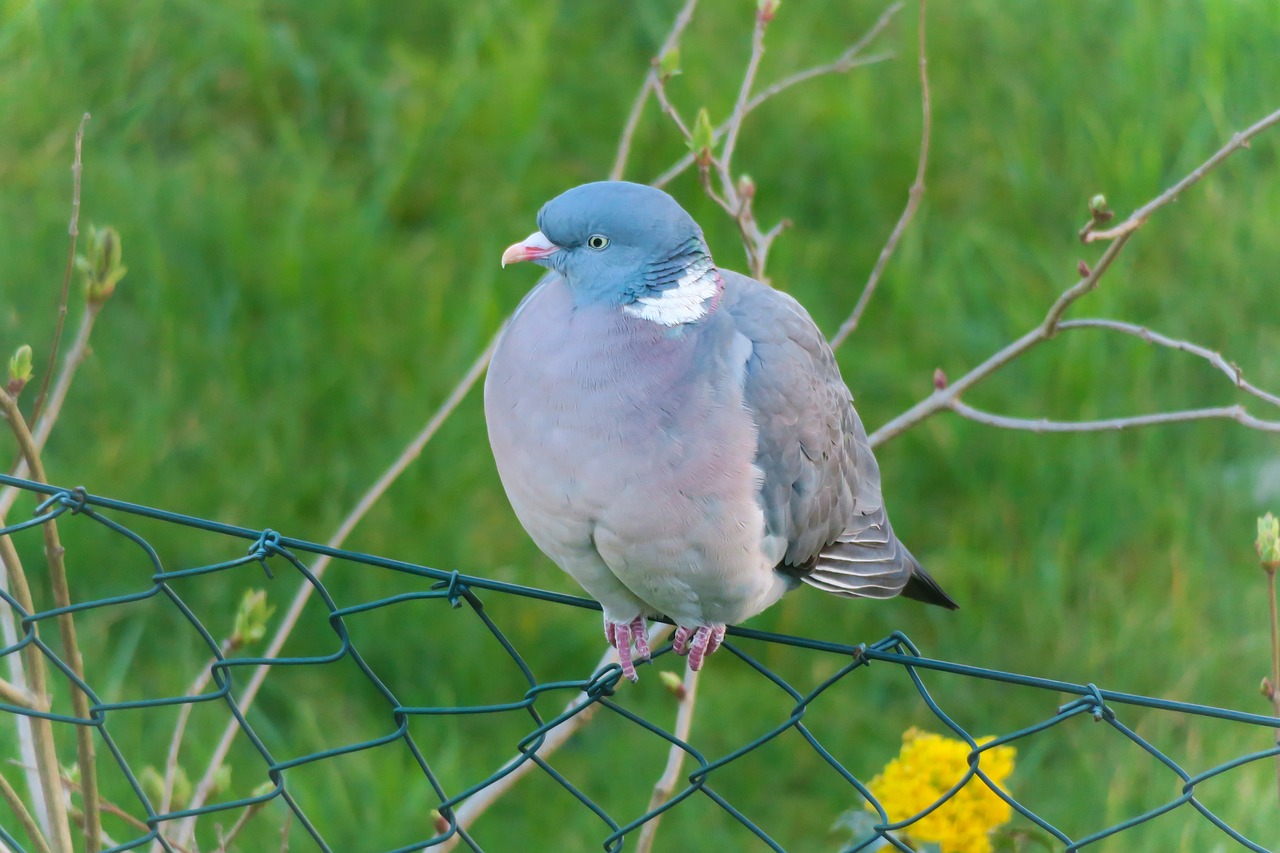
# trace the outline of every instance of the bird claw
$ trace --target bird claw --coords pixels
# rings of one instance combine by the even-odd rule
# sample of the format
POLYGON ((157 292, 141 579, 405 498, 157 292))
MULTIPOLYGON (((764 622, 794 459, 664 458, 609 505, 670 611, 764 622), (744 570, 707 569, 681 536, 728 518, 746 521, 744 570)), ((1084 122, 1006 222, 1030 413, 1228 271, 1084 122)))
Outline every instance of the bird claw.
POLYGON ((690 669, 694 671, 700 670, 706 658, 720 647, 725 636, 726 626, 722 624, 700 626, 695 629, 682 626, 677 628, 673 641, 673 649, 677 655, 688 656, 690 669))
POLYGON ((627 622, 616 622, 605 619, 604 630, 607 642, 618 651, 620 663, 624 677, 633 683, 639 680, 634 664, 635 660, 649 661, 651 652, 648 643, 647 622, 642 614, 627 622), (634 644, 635 654, 633 658, 632 649, 634 644))

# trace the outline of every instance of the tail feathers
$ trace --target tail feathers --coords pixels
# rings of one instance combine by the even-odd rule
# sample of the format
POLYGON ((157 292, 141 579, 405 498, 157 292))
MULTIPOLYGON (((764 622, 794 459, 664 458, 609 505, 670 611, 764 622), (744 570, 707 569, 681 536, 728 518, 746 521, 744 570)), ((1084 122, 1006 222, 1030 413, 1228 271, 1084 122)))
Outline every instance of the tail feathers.
POLYGON ((956 610, 960 607, 918 563, 913 566, 912 571, 901 593, 902 596, 926 603, 943 607, 952 610, 956 610))
POLYGON ((878 528, 880 535, 843 538, 827 548, 811 563, 798 571, 793 569, 788 572, 806 584, 838 596, 852 598, 891 598, 898 595, 953 610, 960 608, 890 531, 878 528))

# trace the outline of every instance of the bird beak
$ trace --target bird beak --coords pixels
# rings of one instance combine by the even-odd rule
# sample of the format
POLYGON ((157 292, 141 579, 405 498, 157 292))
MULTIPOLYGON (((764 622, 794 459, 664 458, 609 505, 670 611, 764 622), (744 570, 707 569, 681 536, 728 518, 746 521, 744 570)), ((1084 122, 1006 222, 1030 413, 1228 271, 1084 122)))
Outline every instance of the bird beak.
POLYGON ((512 245, 505 250, 501 258, 503 268, 509 263, 524 261, 536 261, 544 258, 560 250, 561 247, 553 243, 539 231, 535 231, 523 241, 512 245))

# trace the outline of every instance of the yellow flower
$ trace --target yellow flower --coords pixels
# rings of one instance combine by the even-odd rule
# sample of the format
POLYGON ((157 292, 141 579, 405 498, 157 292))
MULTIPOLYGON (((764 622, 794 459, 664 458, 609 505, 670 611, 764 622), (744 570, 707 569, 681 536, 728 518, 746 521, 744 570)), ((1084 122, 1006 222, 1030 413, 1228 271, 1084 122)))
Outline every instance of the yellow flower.
MULTIPOLYGON (((904 733, 902 750, 869 785, 869 789, 884 808, 891 823, 911 817, 935 802, 964 776, 968 768, 967 757, 971 749, 965 742, 912 728, 904 733)), ((941 807, 904 829, 913 841, 938 843, 944 853, 991 853, 990 831, 1010 820, 1012 808, 974 776, 941 807)), ((1008 746, 998 746, 981 753, 979 766, 992 782, 1004 789, 1003 782, 1014 770, 1015 748, 1008 746)), ((979 746, 993 739, 989 737, 978 740, 979 746)))

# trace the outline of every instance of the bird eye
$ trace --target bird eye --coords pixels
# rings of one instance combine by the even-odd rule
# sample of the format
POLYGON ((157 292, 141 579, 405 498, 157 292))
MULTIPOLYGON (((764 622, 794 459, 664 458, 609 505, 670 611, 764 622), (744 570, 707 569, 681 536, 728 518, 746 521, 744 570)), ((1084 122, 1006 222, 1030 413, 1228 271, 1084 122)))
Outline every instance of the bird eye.
POLYGON ((608 246, 609 242, 608 238, 600 234, 593 234, 587 239, 586 244, 588 247, 594 250, 602 250, 608 246))

